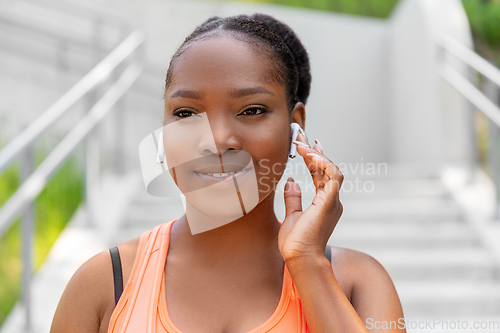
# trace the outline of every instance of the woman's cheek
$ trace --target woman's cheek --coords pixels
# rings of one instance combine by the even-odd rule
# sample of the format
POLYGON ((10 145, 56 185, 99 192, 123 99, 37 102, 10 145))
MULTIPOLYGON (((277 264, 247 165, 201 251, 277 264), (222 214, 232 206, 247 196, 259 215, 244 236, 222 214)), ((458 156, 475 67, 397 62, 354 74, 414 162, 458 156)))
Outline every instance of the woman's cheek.
POLYGON ((259 196, 261 200, 274 189, 275 189, 283 174, 288 160, 288 146, 284 142, 279 145, 273 146, 278 149, 269 150, 269 153, 261 156, 257 161, 258 161, 255 165, 259 191, 259 196))

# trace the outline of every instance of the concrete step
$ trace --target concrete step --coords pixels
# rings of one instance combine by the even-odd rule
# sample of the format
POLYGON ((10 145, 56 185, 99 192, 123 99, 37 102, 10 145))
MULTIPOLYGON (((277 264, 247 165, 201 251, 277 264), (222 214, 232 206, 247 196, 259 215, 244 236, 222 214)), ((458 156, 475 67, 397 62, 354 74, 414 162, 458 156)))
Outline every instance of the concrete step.
POLYGON ((441 181, 433 179, 393 178, 384 178, 379 176, 369 177, 347 176, 344 180, 343 186, 340 194, 341 198, 349 199, 353 198, 364 199, 362 198, 370 199, 374 197, 395 198, 403 196, 414 198, 434 198, 445 199, 450 198, 449 192, 441 181), (353 186, 348 185, 344 189, 345 181, 349 181, 353 186), (358 192, 357 188, 362 190, 358 192), (355 184, 359 184, 358 188, 355 184))
POLYGON ((484 249, 477 247, 454 248, 432 249, 376 249, 370 248, 366 247, 351 248, 370 255, 382 264, 394 281, 474 281, 483 283, 485 281, 500 281, 500 268, 492 255, 484 249))
POLYGON ((438 223, 426 222, 410 222, 406 223, 390 222, 352 221, 341 219, 335 229, 330 239, 330 243, 343 247, 352 247, 365 246, 368 248, 389 248, 431 247, 468 246, 479 245, 480 241, 471 227, 466 224, 451 220, 445 220, 438 223))
POLYGON ((151 228, 159 224, 167 222, 173 219, 178 218, 184 214, 184 210, 180 198, 156 198, 150 202, 143 202, 139 204, 132 204, 130 205, 123 224, 123 228, 131 228, 139 226, 142 227, 151 228))
POLYGON ((437 200, 433 198, 417 198, 400 197, 388 199, 372 198, 369 200, 341 200, 344 208, 342 217, 372 220, 379 220, 399 218, 416 218, 432 216, 443 218, 453 218, 457 219, 461 218, 463 213, 458 205, 454 201, 448 200, 437 200))
POLYGON ((179 196, 180 191, 172 190, 173 196, 169 197, 157 197, 152 195, 148 193, 143 182, 140 188, 138 188, 131 204, 135 205, 146 204, 155 204, 162 205, 165 201, 169 201, 175 199, 180 201, 180 194, 179 196))
POLYGON ((499 268, 493 257, 489 253, 482 249, 478 248, 458 248, 460 249, 418 250, 378 251, 370 251, 373 255, 387 270, 394 279, 401 280, 438 280, 447 281, 464 280, 477 281, 498 280, 499 276, 499 268))
POLYGON ((404 282, 396 281, 395 286, 402 304, 405 318, 412 318, 423 317, 430 318, 447 317, 464 318, 470 316, 497 316, 500 312, 500 283, 496 282, 488 283, 479 283, 472 281, 463 282, 459 281, 427 282, 404 282))

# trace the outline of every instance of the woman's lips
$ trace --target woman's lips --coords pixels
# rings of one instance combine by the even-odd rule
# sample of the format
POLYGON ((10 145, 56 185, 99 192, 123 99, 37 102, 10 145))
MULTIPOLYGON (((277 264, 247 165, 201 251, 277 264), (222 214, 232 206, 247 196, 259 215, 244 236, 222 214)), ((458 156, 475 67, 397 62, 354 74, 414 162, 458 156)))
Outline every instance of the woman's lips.
POLYGON ((238 182, 254 168, 250 167, 229 175, 221 177, 213 176, 207 173, 202 173, 197 171, 193 171, 205 184, 209 185, 213 185, 218 184, 217 187, 223 187, 231 185, 235 182, 230 178, 235 178, 238 182), (230 179, 232 181, 226 181, 230 179))

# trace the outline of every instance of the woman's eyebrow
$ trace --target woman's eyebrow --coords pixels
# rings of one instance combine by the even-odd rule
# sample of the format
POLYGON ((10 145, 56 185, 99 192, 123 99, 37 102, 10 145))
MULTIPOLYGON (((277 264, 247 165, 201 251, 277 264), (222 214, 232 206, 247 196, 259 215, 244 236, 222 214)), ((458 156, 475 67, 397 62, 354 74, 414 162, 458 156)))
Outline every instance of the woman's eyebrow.
MULTIPOLYGON (((269 94, 275 96, 273 92, 263 87, 258 86, 256 87, 245 88, 239 89, 235 89, 230 92, 230 95, 237 98, 259 93, 264 93, 269 94)), ((199 100, 203 99, 203 95, 196 91, 188 90, 177 90, 170 95, 170 98, 181 97, 199 100)))
POLYGON ((178 90, 176 91, 170 95, 170 98, 181 97, 192 99, 200 100, 204 97, 201 94, 195 91, 187 90, 178 90))
POLYGON ((275 96, 275 94, 271 91, 263 87, 261 87, 257 86, 257 87, 246 88, 240 89, 235 89, 230 92, 230 95, 234 97, 241 97, 254 94, 261 93, 266 93, 275 96))

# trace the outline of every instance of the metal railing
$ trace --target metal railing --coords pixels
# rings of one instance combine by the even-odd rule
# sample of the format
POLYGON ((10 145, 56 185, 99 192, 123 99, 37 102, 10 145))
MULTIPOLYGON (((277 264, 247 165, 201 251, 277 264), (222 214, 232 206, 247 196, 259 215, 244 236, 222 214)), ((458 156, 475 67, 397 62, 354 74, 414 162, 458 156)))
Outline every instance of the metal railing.
MULTIPOLYGON (((15 9, 0 12, 0 27, 6 32, 14 35, 18 38, 24 38, 47 41, 56 44, 56 55, 57 67, 65 70, 70 47, 74 47, 78 53, 84 52, 93 54, 98 60, 113 48, 132 31, 129 21, 123 16, 100 6, 96 6, 89 3, 65 0, 59 1, 28 0, 24 1, 25 5, 34 6, 57 13, 65 17, 72 17, 79 20, 87 20, 89 24, 84 31, 75 32, 48 26, 43 20, 29 20, 25 17, 19 16, 15 9)), ((30 52, 23 55, 30 56, 30 52)))
POLYGON ((436 40, 437 44, 442 50, 440 62, 438 66, 438 74, 468 100, 469 104, 469 108, 467 116, 467 121, 469 136, 469 145, 467 148, 469 156, 469 170, 472 178, 475 170, 478 167, 479 159, 476 136, 476 121, 475 116, 476 108, 480 110, 487 118, 489 123, 489 151, 488 156, 490 172, 495 192, 495 207, 493 219, 498 221, 500 217, 500 174, 499 149, 500 127, 500 70, 469 48, 448 35, 443 33, 436 40), (446 61, 445 52, 452 55, 468 67, 468 77, 465 77, 460 73, 446 61), (477 79, 477 74, 481 74, 484 79, 483 91, 479 90, 477 79))
POLYGON ((90 197, 97 185, 94 181, 95 173, 100 171, 98 154, 99 144, 95 129, 135 81, 142 71, 142 46, 145 38, 142 32, 134 31, 127 37, 108 55, 66 93, 23 131, 7 144, 0 152, 0 173, 20 157, 23 181, 18 189, 0 209, 0 238, 8 229, 18 216, 22 216, 22 293, 21 304, 24 311, 26 328, 29 332, 31 325, 31 282, 33 274, 32 246, 33 213, 34 201, 44 188, 51 177, 76 148, 83 142, 85 143, 85 187, 87 210, 90 219, 94 215, 92 201, 90 197), (34 168, 33 144, 54 122, 67 113, 79 101, 87 102, 90 109, 77 124, 61 141, 35 170, 34 168))
POLYGON ((110 10, 100 4, 95 4, 91 2, 84 2, 76 0, 53 0, 49 1, 43 0, 28 0, 31 5, 35 5, 60 12, 66 16, 78 18, 84 17, 95 22, 99 22, 104 25, 113 26, 122 31, 131 31, 130 21, 126 16, 121 14, 115 10, 110 10))

